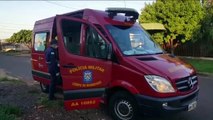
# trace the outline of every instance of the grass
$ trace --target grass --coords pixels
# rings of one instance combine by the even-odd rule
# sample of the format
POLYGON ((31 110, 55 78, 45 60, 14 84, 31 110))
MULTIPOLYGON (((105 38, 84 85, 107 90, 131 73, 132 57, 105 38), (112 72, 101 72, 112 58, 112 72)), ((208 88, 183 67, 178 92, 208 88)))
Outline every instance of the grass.
POLYGON ((41 96, 38 101, 38 104, 41 105, 42 105, 48 108, 59 108, 63 107, 63 100, 56 100, 50 101, 47 96, 48 95, 41 95, 41 96))
POLYGON ((0 105, 0 120, 14 120, 18 117, 20 117, 22 113, 20 109, 17 107, 12 106, 8 105, 0 105))
POLYGON ((21 52, 13 50, 12 50, 5 52, 0 52, 3 53, 5 55, 20 55, 21 53, 21 52))
POLYGON ((195 68, 198 72, 207 73, 213 74, 213 60, 207 60, 199 59, 195 59, 185 58, 186 61, 195 67, 195 68))
POLYGON ((14 56, 24 54, 30 54, 30 51, 19 51, 15 50, 11 50, 6 52, 2 51, 1 53, 5 55, 9 55, 14 56))
POLYGON ((12 79, 5 77, 1 78, 0 79, 0 83, 3 82, 10 82, 18 84, 23 83, 21 80, 12 79))

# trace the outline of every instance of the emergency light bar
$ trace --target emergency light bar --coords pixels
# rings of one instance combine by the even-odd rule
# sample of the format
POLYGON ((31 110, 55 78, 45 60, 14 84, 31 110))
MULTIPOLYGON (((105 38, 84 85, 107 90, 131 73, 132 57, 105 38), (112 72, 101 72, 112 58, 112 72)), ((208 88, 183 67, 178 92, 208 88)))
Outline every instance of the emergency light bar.
POLYGON ((139 14, 135 9, 129 8, 108 8, 104 11, 107 12, 108 12, 108 16, 111 18, 112 18, 118 14, 118 13, 122 13, 126 15, 124 16, 126 16, 131 20, 136 21, 138 18, 139 14))

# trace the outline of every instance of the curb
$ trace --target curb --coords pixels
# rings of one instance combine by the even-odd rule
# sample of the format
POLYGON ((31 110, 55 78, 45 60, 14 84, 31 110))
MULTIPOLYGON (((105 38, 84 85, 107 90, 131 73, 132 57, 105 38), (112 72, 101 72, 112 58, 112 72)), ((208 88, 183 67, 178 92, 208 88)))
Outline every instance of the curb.
POLYGON ((177 56, 181 58, 196 59, 199 60, 199 59, 202 60, 208 60, 212 61, 213 59, 212 57, 197 57, 185 56, 177 56))
POLYGON ((213 74, 209 73, 201 72, 199 72, 196 74, 208 77, 213 77, 213 74))

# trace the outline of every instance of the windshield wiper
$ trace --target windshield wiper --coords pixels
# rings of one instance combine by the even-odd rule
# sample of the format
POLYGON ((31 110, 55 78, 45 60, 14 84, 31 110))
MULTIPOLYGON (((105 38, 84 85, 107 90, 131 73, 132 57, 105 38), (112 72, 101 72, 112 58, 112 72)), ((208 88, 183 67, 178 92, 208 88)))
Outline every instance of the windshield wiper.
POLYGON ((156 54, 163 54, 163 52, 156 52, 158 53, 153 53, 156 54))

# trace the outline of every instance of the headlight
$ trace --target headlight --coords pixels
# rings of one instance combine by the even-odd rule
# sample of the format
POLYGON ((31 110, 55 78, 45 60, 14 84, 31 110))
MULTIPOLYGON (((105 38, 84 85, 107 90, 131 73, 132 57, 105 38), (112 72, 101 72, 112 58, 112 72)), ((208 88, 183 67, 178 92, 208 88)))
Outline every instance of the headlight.
POLYGON ((152 88, 156 91, 160 93, 170 93, 175 92, 175 91, 170 82, 164 78, 159 76, 153 75, 146 75, 144 76, 146 80, 152 88))

